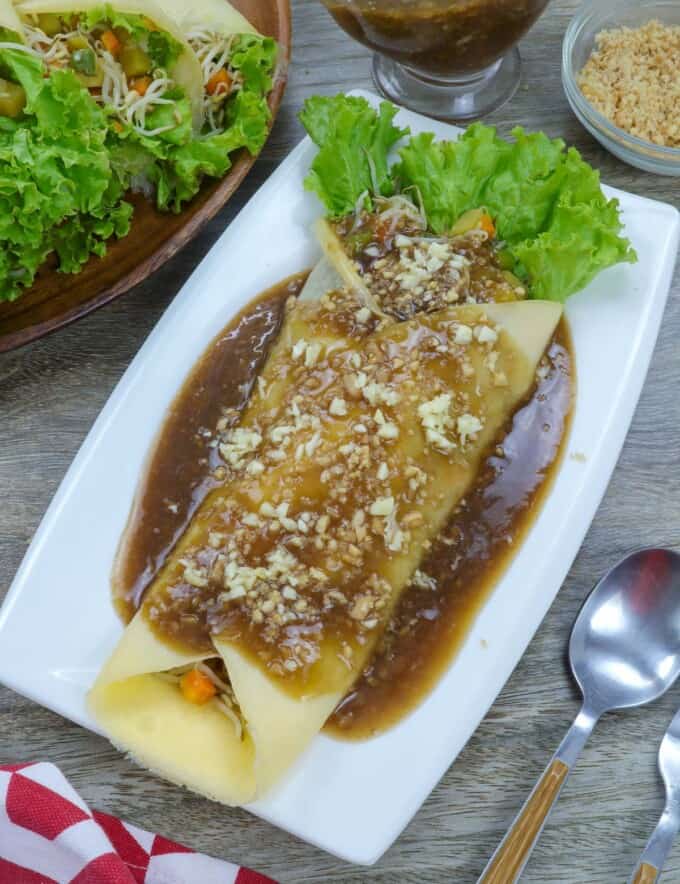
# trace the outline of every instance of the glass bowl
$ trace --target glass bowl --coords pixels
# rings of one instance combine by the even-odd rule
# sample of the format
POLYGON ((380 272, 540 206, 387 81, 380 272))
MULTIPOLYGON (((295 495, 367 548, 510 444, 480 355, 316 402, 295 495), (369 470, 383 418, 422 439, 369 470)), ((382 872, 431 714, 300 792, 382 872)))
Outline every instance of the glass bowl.
POLYGON ((445 120, 467 120, 484 116, 512 97, 519 83, 521 65, 517 43, 543 12, 549 0, 321 0, 335 20, 354 39, 374 50, 373 73, 375 82, 382 94, 396 103, 429 116, 445 120))
POLYGON ((594 48, 596 35, 600 30, 623 26, 637 27, 655 18, 667 25, 680 25, 680 3, 675 0, 597 0, 584 4, 572 20, 564 37, 562 59, 562 81, 569 104, 577 117, 584 126, 606 149, 625 162, 643 170, 663 175, 680 176, 680 148, 662 147, 628 133, 616 126, 590 104, 577 85, 577 77, 594 48))

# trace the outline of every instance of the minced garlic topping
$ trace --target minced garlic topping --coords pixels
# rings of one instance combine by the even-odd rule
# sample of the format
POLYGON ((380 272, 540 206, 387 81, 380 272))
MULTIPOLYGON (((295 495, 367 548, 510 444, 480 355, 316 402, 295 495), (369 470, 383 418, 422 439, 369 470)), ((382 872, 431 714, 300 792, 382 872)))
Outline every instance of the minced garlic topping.
POLYGON ((403 196, 380 201, 386 208, 372 213, 361 212, 330 225, 372 297, 384 313, 403 319, 424 311, 431 312, 456 304, 508 301, 527 297, 524 285, 499 265, 496 244, 485 231, 476 229, 459 236, 435 236, 428 233, 426 222, 403 196))
POLYGON ((452 395, 448 393, 437 396, 419 406, 418 412, 428 443, 444 452, 452 450, 455 446, 455 442, 446 435, 453 424, 453 419, 450 413, 452 395))
POLYGON ((247 428, 236 427, 229 430, 226 437, 219 447, 220 453, 224 459, 231 467, 236 468, 240 467, 243 463, 245 458, 256 451, 262 441, 262 437, 257 432, 247 428))
POLYGON ((446 490, 435 480, 437 463, 464 464, 469 446, 480 437, 486 422, 484 390, 493 386, 495 375, 509 367, 495 327, 477 310, 423 315, 401 324, 390 320, 382 327, 356 325, 355 316, 360 308, 355 297, 344 291, 317 304, 291 305, 281 338, 267 361, 264 376, 236 427, 225 417, 219 423, 214 444, 224 462, 225 481, 205 503, 203 524, 192 523, 177 558, 168 569, 166 590, 148 607, 151 619, 170 628, 196 622, 210 634, 228 635, 232 626, 241 636, 244 619, 271 649, 271 669, 282 674, 307 667, 316 657, 326 626, 333 622, 333 635, 344 635, 343 660, 351 659, 353 642, 360 644, 388 615, 392 590, 386 563, 423 545, 424 511, 445 497, 446 490))
POLYGON ((422 236, 407 236, 399 233, 394 239, 395 251, 374 261, 370 272, 364 275, 364 280, 380 303, 385 304, 407 315, 417 304, 419 309, 438 309, 462 300, 462 294, 469 284, 469 259, 455 251, 455 246, 451 240, 438 240, 422 236))

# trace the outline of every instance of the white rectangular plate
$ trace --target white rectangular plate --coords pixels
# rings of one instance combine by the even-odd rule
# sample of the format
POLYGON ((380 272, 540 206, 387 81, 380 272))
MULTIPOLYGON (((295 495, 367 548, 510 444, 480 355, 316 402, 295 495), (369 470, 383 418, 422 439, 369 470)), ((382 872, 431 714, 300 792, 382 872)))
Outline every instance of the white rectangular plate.
MULTIPOLYGON (((461 652, 430 696, 402 723, 379 738, 360 743, 342 743, 320 735, 276 792, 250 808, 255 814, 351 862, 374 863, 396 838, 469 739, 511 673, 557 593, 595 513, 616 462, 642 386, 662 318, 678 246, 678 212, 671 206, 607 189, 620 199, 627 232, 639 255, 639 264, 618 266, 602 273, 588 289, 568 301, 567 314, 573 335, 579 384, 570 441, 550 496, 515 559, 477 619, 461 652)), ((0 612, 0 679, 8 686, 85 727, 97 730, 85 709, 85 693, 123 630, 109 602, 109 573, 146 453, 169 405, 189 370, 214 336, 253 296, 286 276, 311 265, 319 255, 309 227, 321 210, 314 196, 304 192, 302 183, 315 150, 307 139, 292 152, 227 229, 179 293, 122 378, 82 446, 41 523, 0 612)), ((403 111, 397 122, 452 138, 458 129, 403 111)))

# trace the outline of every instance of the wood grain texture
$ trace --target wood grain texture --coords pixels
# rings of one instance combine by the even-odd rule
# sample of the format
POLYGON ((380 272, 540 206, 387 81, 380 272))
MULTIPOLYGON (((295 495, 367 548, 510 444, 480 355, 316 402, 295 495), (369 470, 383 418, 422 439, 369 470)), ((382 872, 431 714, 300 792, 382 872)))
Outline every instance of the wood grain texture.
POLYGON ((569 772, 569 767, 559 759, 554 758, 537 784, 497 849, 488 868, 480 879, 480 884, 514 884, 518 879, 551 809, 557 798, 569 772))
MULTIPOLYGON (((601 573, 627 551, 648 543, 680 548, 680 275, 678 271, 645 388, 620 460, 603 503, 561 591, 517 669, 472 739, 394 846, 372 869, 351 867, 239 810, 225 810, 169 785, 133 766, 105 741, 0 687, 0 760, 48 759, 59 764, 90 804, 219 856, 245 862, 287 884, 442 884, 475 882, 578 710, 578 694, 566 665, 567 635, 583 599, 601 573)), ((270 143, 235 197, 182 252, 134 291, 58 334, 0 358, 0 482, 3 504, 0 526, 0 593, 5 592, 48 503, 83 438, 122 373, 182 283, 230 220, 302 135, 295 114, 305 96, 370 85, 368 52, 349 41, 334 25, 319 2, 294 0, 293 61, 288 89, 270 143)), ((652 706, 605 716, 593 734, 560 797, 522 878, 528 884, 617 884, 628 879, 663 806, 663 789, 655 767, 658 744, 680 700, 680 685, 652 706)), ((562 90, 559 71, 561 39, 578 0, 554 0, 523 43, 523 83, 513 101, 490 118, 504 134, 518 123, 564 137, 600 168, 606 183, 680 205, 680 179, 658 178, 623 165, 598 146, 571 114, 562 90)), ((680 843, 665 867, 667 881, 680 881, 680 843)), ((455 715, 465 696, 451 699, 451 715, 455 715)))
MULTIPOLYGON (((55 256, 50 257, 39 271, 29 291, 16 301, 0 303, 0 353, 11 350, 59 329, 116 298, 147 278, 192 239, 205 223, 216 215, 233 195, 256 160, 245 148, 234 153, 232 167, 222 179, 206 179, 196 197, 187 204, 181 213, 160 212, 150 201, 139 195, 133 196, 134 212, 129 235, 119 240, 109 240, 104 258, 91 258, 76 276, 57 273, 55 256)), ((291 25, 289 0, 232 0, 263 34, 277 38, 280 48, 273 86, 268 98, 273 120, 276 116, 286 84, 290 50, 291 25)))

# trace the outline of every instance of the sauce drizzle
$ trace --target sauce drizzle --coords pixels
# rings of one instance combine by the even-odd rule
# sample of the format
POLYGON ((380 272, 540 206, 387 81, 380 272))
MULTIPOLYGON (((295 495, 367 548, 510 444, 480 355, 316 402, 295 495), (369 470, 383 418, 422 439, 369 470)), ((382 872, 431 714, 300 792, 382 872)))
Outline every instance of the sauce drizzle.
POLYGON ((255 380, 279 331, 287 298, 300 292, 308 276, 306 272, 291 277, 254 299, 211 343, 186 380, 168 412, 147 464, 117 556, 112 576, 113 602, 124 623, 129 622, 141 604, 145 590, 158 572, 204 498, 218 484, 220 459, 212 445, 218 421, 226 409, 242 410, 247 403, 255 380))
MULTIPOLYGON (((540 509, 560 459, 567 433, 573 390, 573 366, 567 329, 563 321, 556 332, 538 385, 501 434, 494 449, 489 452, 475 484, 425 558, 415 580, 405 592, 373 658, 348 696, 341 702, 325 728, 336 736, 352 739, 366 738, 390 727, 410 711, 427 695, 466 637, 472 621, 511 560, 540 509)), ((213 341, 190 374, 169 411, 148 462, 117 557, 112 578, 114 604, 125 623, 134 616, 148 587, 206 495, 220 480, 220 461, 215 448, 217 422, 227 413, 244 409, 258 374, 279 331, 287 298, 300 292, 308 274, 293 276, 254 299, 213 341)))
POLYGON ((419 569, 428 579, 414 582, 405 591, 373 657, 353 689, 339 705, 325 728, 337 736, 353 739, 369 738, 397 723, 429 693, 464 642, 475 617, 505 571, 537 515, 559 464, 567 434, 572 396, 572 364, 568 332, 562 320, 548 354, 550 369, 523 407, 516 412, 497 449, 488 456, 472 490, 462 502, 419 569))

